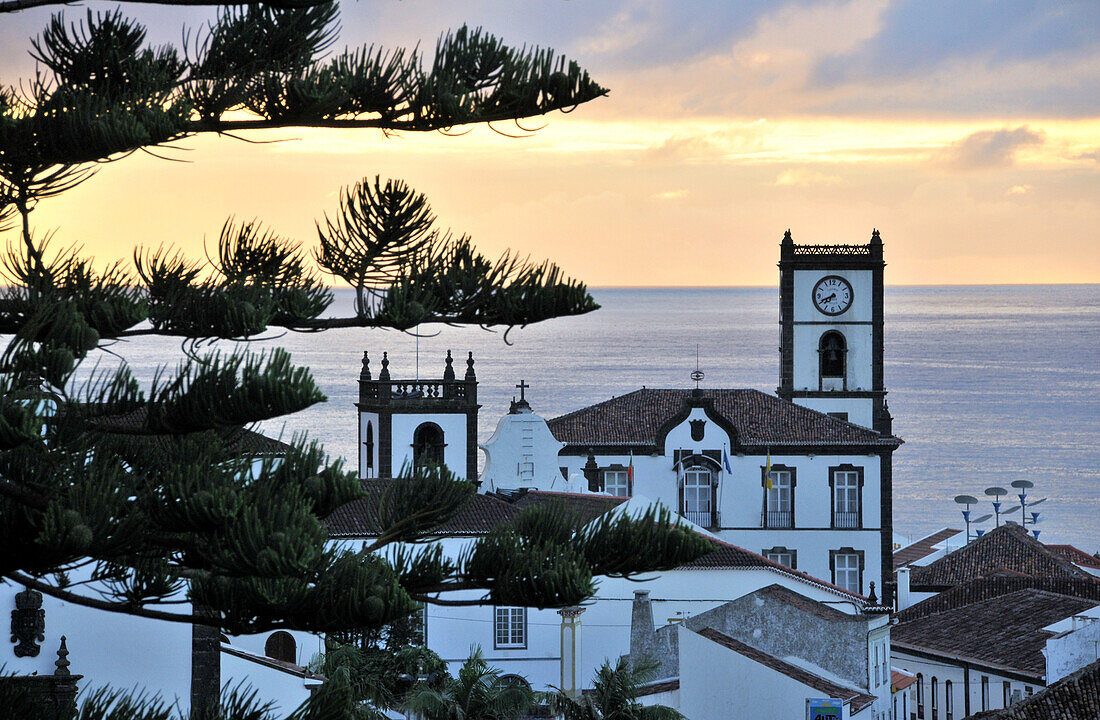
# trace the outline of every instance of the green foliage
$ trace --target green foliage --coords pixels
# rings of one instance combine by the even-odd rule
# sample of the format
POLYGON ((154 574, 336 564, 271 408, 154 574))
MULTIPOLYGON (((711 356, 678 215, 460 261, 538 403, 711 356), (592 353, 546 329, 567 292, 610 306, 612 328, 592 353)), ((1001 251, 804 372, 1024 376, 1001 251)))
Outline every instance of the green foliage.
POLYGON ((446 678, 439 688, 423 682, 413 688, 406 701, 407 711, 426 720, 516 720, 535 704, 535 695, 527 684, 514 682, 509 678, 502 678, 499 670, 488 665, 479 647, 475 647, 460 669, 457 678, 446 678))
POLYGON ((626 660, 620 657, 613 666, 607 661, 598 669, 594 678, 592 691, 579 698, 572 697, 560 690, 550 696, 550 705, 565 720, 683 720, 683 715, 674 709, 660 705, 644 706, 636 701, 639 688, 653 678, 655 665, 632 665, 626 660))

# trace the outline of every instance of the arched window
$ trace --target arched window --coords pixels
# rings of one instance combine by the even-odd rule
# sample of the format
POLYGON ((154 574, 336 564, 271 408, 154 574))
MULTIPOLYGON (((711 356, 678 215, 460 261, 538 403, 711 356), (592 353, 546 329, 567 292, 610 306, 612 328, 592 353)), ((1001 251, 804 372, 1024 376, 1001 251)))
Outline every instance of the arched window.
POLYGON ((930 691, 931 693, 931 720, 938 720, 938 683, 937 679, 934 675, 931 679, 930 691))
POLYGON ((925 716, 924 709, 924 681, 922 673, 917 673, 916 690, 917 718, 922 720, 925 716))
POLYGON ((819 360, 820 374, 822 378, 832 377, 841 378, 845 377, 846 357, 846 343, 843 335, 835 331, 829 331, 822 335, 819 345, 819 360))
POLYGON ((944 684, 945 694, 944 702, 945 720, 954 720, 953 715, 952 680, 946 680, 944 684))
POLYGON ((296 643, 292 635, 285 631, 275 631, 267 640, 265 647, 265 655, 273 659, 291 663, 295 663, 297 658, 296 643))
POLYGON ((413 440, 414 466, 422 468, 426 462, 440 466, 444 465, 444 431, 435 423, 427 422, 418 426, 414 432, 413 440))
POLYGON ((364 446, 366 450, 366 467, 373 470, 374 462, 373 456, 374 454, 374 433, 372 421, 368 421, 366 429, 364 446))

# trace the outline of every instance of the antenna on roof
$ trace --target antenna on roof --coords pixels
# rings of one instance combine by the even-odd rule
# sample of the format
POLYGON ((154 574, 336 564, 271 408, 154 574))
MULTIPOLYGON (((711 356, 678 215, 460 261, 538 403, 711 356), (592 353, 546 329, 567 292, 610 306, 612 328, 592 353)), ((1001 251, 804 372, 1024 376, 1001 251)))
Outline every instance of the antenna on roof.
POLYGON ((690 377, 696 384, 696 390, 699 390, 699 384, 705 377, 705 373, 700 369, 699 350, 699 344, 697 344, 697 356, 696 369, 690 373, 690 377))

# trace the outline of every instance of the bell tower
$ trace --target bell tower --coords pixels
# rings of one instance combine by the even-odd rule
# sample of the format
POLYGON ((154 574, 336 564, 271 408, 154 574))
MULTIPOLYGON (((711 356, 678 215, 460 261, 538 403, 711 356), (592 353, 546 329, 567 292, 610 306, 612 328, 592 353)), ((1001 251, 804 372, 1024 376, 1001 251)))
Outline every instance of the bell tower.
POLYGON ((462 479, 477 480, 477 383, 472 352, 467 357, 464 378, 456 379, 451 352, 447 352, 442 379, 391 379, 388 354, 384 352, 377 379, 372 377, 368 353, 364 352, 359 382, 359 475, 361 479, 394 477, 404 467, 427 461, 444 465, 462 479))
POLYGON ((793 402, 887 434, 892 432, 883 377, 883 244, 878 230, 874 230, 867 245, 796 245, 788 229, 781 243, 780 273, 781 367, 777 395, 793 402))

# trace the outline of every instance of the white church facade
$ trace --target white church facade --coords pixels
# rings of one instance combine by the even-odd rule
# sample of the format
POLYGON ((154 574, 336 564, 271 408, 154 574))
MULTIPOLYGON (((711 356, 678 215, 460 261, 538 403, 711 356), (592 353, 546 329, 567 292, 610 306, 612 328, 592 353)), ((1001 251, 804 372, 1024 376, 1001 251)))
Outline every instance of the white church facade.
POLYGON ((866 245, 796 245, 788 230, 780 246, 780 383, 775 395, 752 389, 658 389, 644 388, 546 421, 533 412, 523 392, 483 447, 487 458, 483 473, 477 476, 477 381, 471 355, 462 379, 457 379, 449 352, 444 377, 438 380, 391 380, 386 356, 376 379, 365 356, 359 382, 359 474, 363 479, 391 477, 403 465, 424 458, 443 463, 462 477, 479 479, 481 492, 529 490, 584 492, 623 497, 641 495, 657 501, 718 538, 858 594, 874 594, 888 605, 892 597, 892 453, 903 442, 892 435, 883 376, 883 245, 877 230, 866 245))

